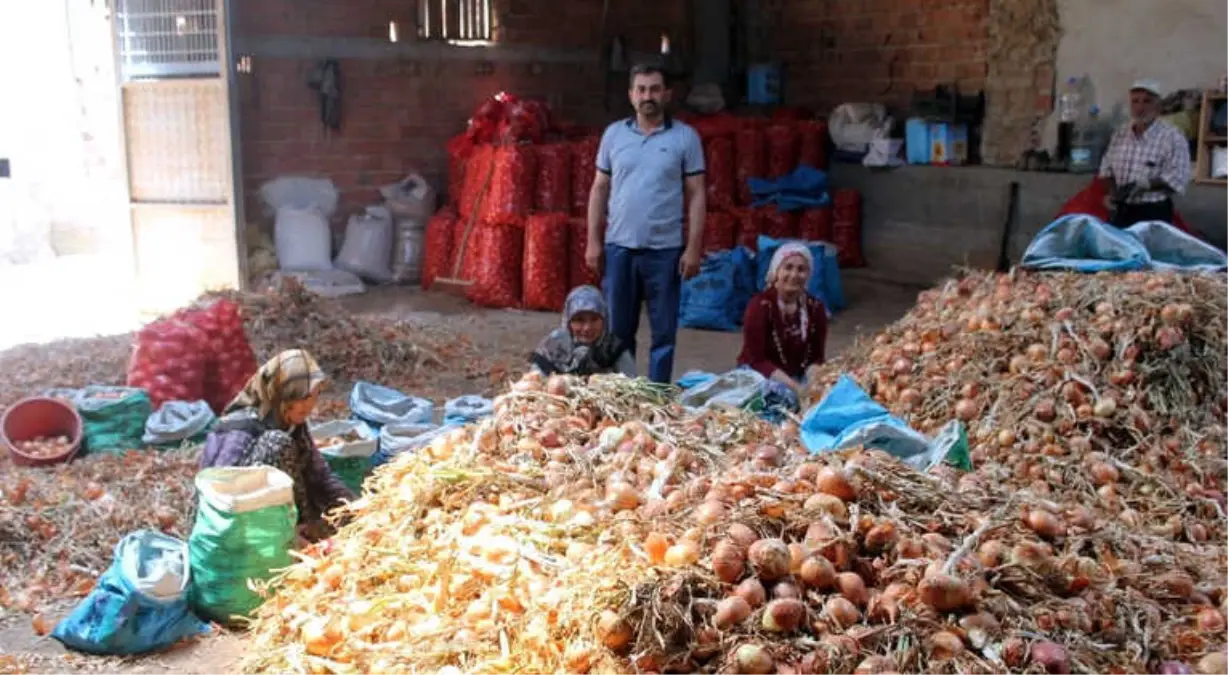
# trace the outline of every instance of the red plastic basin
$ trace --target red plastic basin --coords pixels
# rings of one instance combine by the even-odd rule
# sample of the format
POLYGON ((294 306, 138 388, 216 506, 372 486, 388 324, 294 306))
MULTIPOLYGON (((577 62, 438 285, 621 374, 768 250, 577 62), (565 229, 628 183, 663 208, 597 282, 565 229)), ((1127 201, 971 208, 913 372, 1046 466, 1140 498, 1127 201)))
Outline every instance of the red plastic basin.
POLYGON ((46 466, 69 461, 79 452, 83 434, 81 418, 73 406, 62 399, 33 397, 19 401, 6 410, 0 423, 0 440, 6 445, 15 464, 25 466, 46 466), (22 452, 15 446, 18 442, 57 436, 64 436, 70 438, 70 448, 60 455, 46 457, 35 457, 22 452))

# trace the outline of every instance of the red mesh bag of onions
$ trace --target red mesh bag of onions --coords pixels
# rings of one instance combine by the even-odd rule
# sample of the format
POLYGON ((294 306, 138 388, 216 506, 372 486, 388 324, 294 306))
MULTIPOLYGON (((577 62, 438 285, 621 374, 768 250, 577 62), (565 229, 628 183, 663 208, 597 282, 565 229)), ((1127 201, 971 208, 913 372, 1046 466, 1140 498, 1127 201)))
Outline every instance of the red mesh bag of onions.
POLYGON ((473 282, 467 289, 467 296, 470 301, 480 306, 495 308, 519 308, 521 301, 521 291, 524 231, 521 227, 484 225, 476 231, 472 270, 473 282))
POLYGON ((768 178, 778 178, 792 172, 797 167, 797 137, 792 127, 785 124, 777 124, 767 128, 764 133, 766 143, 767 163, 766 170, 768 178))
POLYGON ((735 135, 735 169, 736 191, 738 204, 745 206, 751 204, 753 200, 748 183, 749 178, 763 178, 766 174, 765 155, 765 146, 763 133, 760 129, 753 127, 747 127, 739 130, 735 135))
POLYGON ((462 218, 467 218, 475 212, 481 213, 482 204, 488 196, 493 167, 494 147, 489 145, 481 145, 473 148, 465 162, 464 175, 460 197, 457 203, 458 212, 462 218))
POLYGON ((797 239, 797 221, 795 213, 779 211, 775 206, 766 206, 752 210, 760 212, 759 220, 764 235, 777 239, 797 239))
POLYGON ((422 273, 422 287, 426 290, 432 288, 436 278, 452 275, 453 241, 457 219, 455 213, 449 209, 441 209, 428 220, 425 234, 422 273))
POLYGON ((450 253, 450 260, 445 277, 452 277, 455 269, 456 278, 463 280, 472 280, 474 266, 477 260, 476 252, 480 227, 476 222, 471 225, 463 218, 458 218, 453 221, 452 249, 450 253), (469 232, 466 237, 466 228, 469 232))
POLYGON ((199 330, 205 342, 198 348, 205 361, 205 370, 202 397, 214 411, 220 413, 239 392, 257 369, 256 357, 247 339, 238 305, 231 300, 222 299, 203 309, 185 310, 177 314, 178 319, 193 326, 199 330))
POLYGON ((129 363, 126 382, 128 386, 146 389, 155 410, 167 401, 175 400, 188 401, 204 400, 205 396, 205 373, 207 365, 207 338, 201 330, 177 317, 168 317, 149 324, 138 332, 136 345, 129 363))
POLYGON ((831 206, 804 210, 798 220, 798 238, 808 241, 822 241, 831 242, 833 234, 832 225, 833 220, 831 206))
POLYGON ((596 159, 600 139, 596 137, 590 137, 571 143, 571 153, 572 171, 571 176, 572 198, 571 214, 577 216, 584 216, 587 212, 589 195, 596 172, 596 159))
POLYGON ((832 192, 833 212, 832 241, 839 250, 839 263, 841 267, 860 267, 865 265, 861 244, 861 194, 855 189, 837 189, 832 192))
POLYGON ((526 221, 524 236, 523 277, 523 308, 532 310, 562 311, 569 288, 568 283, 569 230, 568 215, 559 213, 529 215, 526 221))
POLYGON ((550 143, 536 147, 537 155, 537 175, 534 205, 535 210, 552 213, 568 213, 571 208, 571 158, 570 145, 563 143, 550 143))
POLYGON ((511 145, 497 147, 493 153, 490 180, 479 217, 484 224, 518 226, 523 224, 523 217, 532 210, 534 197, 534 186, 536 178, 536 158, 533 146, 525 145, 511 145))
POLYGON ((579 286, 586 285, 601 286, 601 278, 590 269, 585 262, 585 256, 587 244, 587 219, 574 217, 567 222, 570 231, 569 244, 570 244, 568 286, 569 291, 579 286))
POLYGON ((758 209, 747 208, 742 210, 737 214, 738 224, 736 244, 757 252, 757 240, 762 231, 762 223, 761 214, 758 209))
POLYGON ((737 244, 737 237, 738 221, 734 215, 723 212, 709 212, 706 216, 703 241, 703 253, 708 253, 733 249, 737 244))
POLYGON ((797 128, 798 140, 798 163, 810 166, 823 171, 827 171, 829 167, 827 150, 828 144, 828 129, 825 121, 809 120, 798 124, 797 128))
POLYGON ((454 207, 460 203, 465 185, 465 174, 466 164, 474 149, 474 144, 468 134, 461 134, 450 139, 447 145, 447 150, 449 157, 449 164, 447 193, 448 203, 454 207))
POLYGON ((715 210, 726 209, 734 206, 736 183, 734 167, 734 154, 733 141, 727 136, 708 139, 705 143, 705 177, 708 208, 715 210))

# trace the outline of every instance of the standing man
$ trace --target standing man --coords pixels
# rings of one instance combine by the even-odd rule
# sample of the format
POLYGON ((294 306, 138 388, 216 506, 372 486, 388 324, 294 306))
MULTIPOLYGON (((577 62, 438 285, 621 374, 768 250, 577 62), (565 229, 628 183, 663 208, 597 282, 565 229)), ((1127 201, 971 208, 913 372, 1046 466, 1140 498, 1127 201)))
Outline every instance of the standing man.
POLYGON ((699 272, 706 205, 703 150, 699 136, 691 127, 669 117, 665 111, 670 97, 666 75, 660 67, 640 64, 632 69, 629 95, 636 115, 609 125, 601 139, 596 162, 597 173, 591 189, 588 207, 586 263, 598 275, 604 270, 603 286, 609 307, 610 329, 634 355, 641 308, 646 301, 651 332, 648 377, 655 382, 669 383, 672 376, 682 279, 692 277, 699 272), (602 223, 609 221, 603 237, 602 223))
POLYGON ((1106 205, 1113 214, 1112 224, 1123 229, 1139 222, 1157 220, 1172 224, 1174 211, 1172 195, 1184 193, 1191 176, 1188 141, 1176 128, 1158 119, 1162 94, 1159 84, 1153 80, 1139 80, 1133 84, 1129 93, 1130 121, 1114 133, 1100 167, 1100 176, 1108 181, 1106 205))

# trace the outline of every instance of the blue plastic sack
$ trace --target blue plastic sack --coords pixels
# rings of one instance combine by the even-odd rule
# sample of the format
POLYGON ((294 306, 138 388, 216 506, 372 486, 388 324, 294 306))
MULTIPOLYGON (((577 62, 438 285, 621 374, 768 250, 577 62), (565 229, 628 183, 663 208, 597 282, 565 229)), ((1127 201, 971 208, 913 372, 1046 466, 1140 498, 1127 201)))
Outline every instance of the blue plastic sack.
POLYGON ((807 293, 821 300, 829 314, 845 306, 842 287, 839 279, 838 254, 834 248, 822 242, 815 242, 791 239, 777 239, 760 234, 757 241, 758 253, 755 279, 757 291, 763 291, 767 288, 766 278, 772 257, 780 247, 787 243, 799 243, 805 245, 810 252, 815 266, 807 284, 807 293), (834 299, 829 290, 829 281, 832 277, 839 296, 834 299))
POLYGON ((489 399, 474 395, 467 395, 449 400, 445 405, 444 425, 463 425, 477 421, 493 414, 493 402, 489 399))
POLYGON ((355 384, 350 394, 349 405, 353 416, 367 423, 377 430, 384 425, 392 422, 423 423, 430 422, 434 415, 434 404, 426 399, 410 396, 389 387, 368 382, 360 381, 355 384))
POLYGON ((1121 272, 1146 269, 1149 265, 1149 255, 1140 241, 1127 233, 1090 215, 1072 214, 1053 221, 1034 237, 1021 259, 1020 267, 1041 270, 1069 270, 1087 273, 1108 271, 1121 272))
POLYGON ((916 469, 924 471, 945 459, 960 468, 970 469, 966 436, 960 423, 956 421, 949 423, 934 440, 930 440, 876 402, 847 375, 841 375, 838 381, 817 404, 803 418, 800 429, 803 445, 813 454, 859 446, 883 450, 916 469))
POLYGON ((731 308, 735 301, 735 282, 736 270, 732 251, 719 251, 707 255, 702 262, 700 272, 694 277, 682 283, 679 310, 679 322, 682 327, 733 332, 738 330, 740 317, 734 317, 731 308))
POLYGON ((678 388, 684 391, 705 383, 710 381, 716 379, 717 375, 704 371, 692 370, 683 374, 675 383, 678 388))
POLYGON ((1212 246, 1166 223, 1157 221, 1139 223, 1127 229, 1127 233, 1139 241, 1148 254, 1151 268, 1159 270, 1202 271, 1219 271, 1228 267, 1228 255, 1212 246))
POLYGON ((95 587, 54 630, 51 636, 69 648, 96 655, 134 655, 168 648, 183 638, 208 632, 210 628, 189 611, 187 596, 191 580, 187 544, 160 532, 145 530, 129 534, 116 545, 113 563, 99 578, 95 587))
POLYGON ((378 448, 372 458, 372 466, 380 466, 386 463, 401 453, 418 449, 427 445, 444 431, 451 431, 452 427, 443 427, 428 423, 411 423, 396 422, 386 425, 380 430, 378 448))
POLYGON ((752 207, 758 207, 773 204, 781 211, 791 211, 824 206, 831 202, 827 190, 827 174, 809 165, 800 165, 791 173, 775 179, 749 178, 748 185, 753 196, 752 207))

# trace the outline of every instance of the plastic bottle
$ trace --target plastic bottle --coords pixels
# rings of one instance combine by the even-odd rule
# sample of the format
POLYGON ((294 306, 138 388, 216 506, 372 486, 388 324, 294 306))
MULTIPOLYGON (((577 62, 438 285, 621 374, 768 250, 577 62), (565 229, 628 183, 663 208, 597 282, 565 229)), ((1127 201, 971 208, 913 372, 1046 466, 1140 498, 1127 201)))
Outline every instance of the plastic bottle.
POLYGON ((1064 90, 1059 99, 1059 121, 1073 123, 1077 121, 1083 109, 1082 104, 1082 94, 1079 79, 1071 76, 1067 81, 1064 90))
POLYGON ((1100 118, 1100 110, 1098 106, 1092 105, 1086 116, 1082 116, 1075 124, 1074 129, 1069 168, 1070 172, 1084 173, 1097 171, 1106 143, 1105 125, 1100 118))

